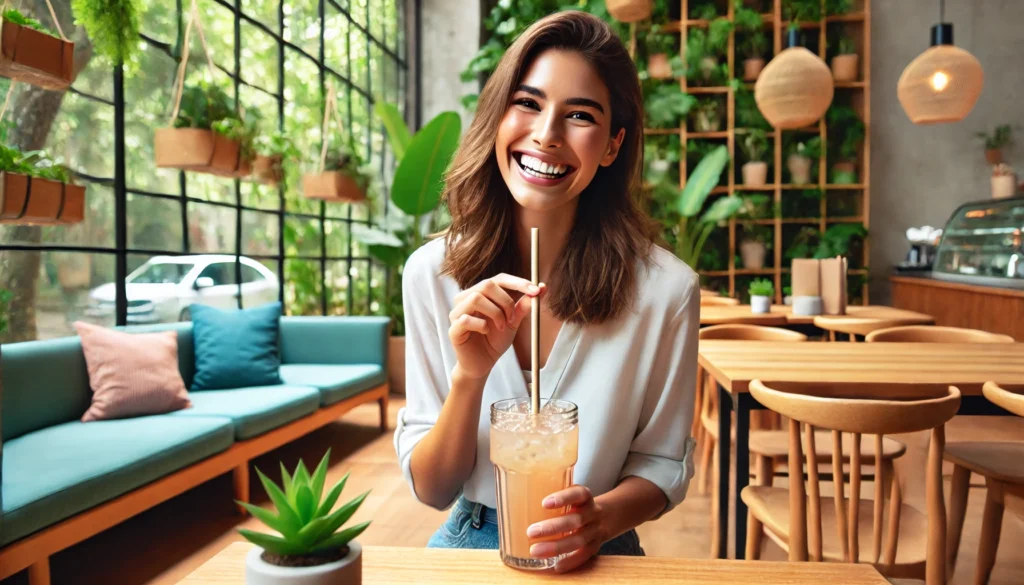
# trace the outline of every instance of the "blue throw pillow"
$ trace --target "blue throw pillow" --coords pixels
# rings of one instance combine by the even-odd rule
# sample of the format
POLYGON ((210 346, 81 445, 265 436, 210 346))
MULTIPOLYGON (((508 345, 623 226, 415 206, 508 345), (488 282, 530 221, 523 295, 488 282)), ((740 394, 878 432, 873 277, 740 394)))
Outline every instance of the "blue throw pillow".
POLYGON ((191 391, 225 389, 282 384, 280 376, 279 327, 282 306, 280 302, 275 302, 246 310, 223 311, 212 307, 194 304, 190 306, 193 328, 195 368, 191 391))

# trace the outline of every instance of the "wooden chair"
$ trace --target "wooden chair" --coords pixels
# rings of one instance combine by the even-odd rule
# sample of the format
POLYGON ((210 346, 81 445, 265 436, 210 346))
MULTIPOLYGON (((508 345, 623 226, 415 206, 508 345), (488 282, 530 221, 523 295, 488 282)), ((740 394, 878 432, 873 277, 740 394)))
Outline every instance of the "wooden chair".
POLYGON ((717 296, 707 296, 701 295, 701 306, 736 306, 740 304, 739 300, 731 297, 717 296))
MULTIPOLYGON (((943 458, 953 464, 953 473, 951 482, 949 522, 947 532, 947 551, 948 573, 952 575, 956 564, 964 522, 972 472, 985 477, 989 491, 998 490, 1007 485, 1024 485, 1024 443, 1016 442, 966 441, 947 443, 943 458)), ((875 331, 867 336, 866 341, 873 342, 964 343, 1013 343, 1014 339, 1009 336, 975 329, 923 326, 904 326, 875 331)), ((991 564, 985 573, 985 580, 991 569, 991 564)), ((998 542, 998 526, 994 541, 998 542)), ((983 565, 979 559, 978 571, 983 565)))
POLYGON ((823 315, 814 317, 813 324, 817 327, 828 332, 830 341, 836 341, 836 332, 848 335, 851 342, 857 341, 857 335, 866 336, 875 331, 899 326, 903 323, 898 319, 891 319, 871 317, 862 317, 846 315, 823 315))
POLYGON ((1014 339, 1009 336, 975 329, 935 326, 899 326, 873 331, 866 336, 866 342, 907 342, 940 343, 1014 343, 1014 339))
MULTIPOLYGON (((698 365, 697 400, 700 415, 694 419, 700 425, 693 434, 701 448, 701 455, 698 465, 696 479, 699 493, 705 495, 719 480, 717 448, 718 444, 718 404, 716 388, 707 378, 702 369, 698 365), (707 473, 710 466, 712 473, 707 473)), ((766 411, 757 411, 752 422, 761 423, 754 425, 748 439, 750 453, 754 455, 755 469, 754 484, 759 485, 771 485, 774 478, 776 464, 784 460, 788 452, 787 432, 778 430, 778 414, 766 411)), ((754 325, 721 325, 701 329, 698 337, 702 340, 717 339, 755 341, 801 342, 808 340, 806 335, 786 329, 754 325)), ((712 558, 717 558, 718 510, 721 504, 718 500, 718 489, 712 491, 712 558)), ((890 465, 892 460, 905 453, 905 446, 897 441, 885 439, 883 460, 890 465)), ((817 451, 817 459, 824 464, 832 459, 832 447, 824 441, 817 451)), ((873 453, 868 459, 874 464, 873 453)))
MULTIPOLYGON (((1024 479, 1020 478, 1024 449, 1019 449, 1013 454, 999 454, 1000 458, 1006 457, 1004 466, 1014 466, 1016 473, 1008 478, 1000 475, 986 475, 986 484, 987 490, 979 544, 978 560, 975 572, 975 585, 987 585, 994 564, 999 542, 1004 508, 1024 520, 1024 479)), ((987 382, 983 388, 983 394, 991 402, 1019 416, 1024 416, 1024 394, 1013 393, 991 382, 987 382)), ((956 539, 959 540, 964 512, 960 511, 960 523, 957 528, 956 539)), ((957 512, 951 511, 951 526, 953 522, 952 515, 957 512)))
POLYGON ((941 468, 944 443, 944 425, 956 412, 961 401, 959 389, 951 386, 941 397, 909 401, 838 398, 789 393, 766 387, 759 379, 750 383, 750 392, 761 404, 789 418, 789 469, 803 469, 807 453, 816 451, 817 429, 832 430, 834 497, 821 497, 817 465, 807 465, 807 489, 800 474, 791 473, 789 489, 749 485, 740 495, 749 508, 746 553, 748 559, 758 559, 764 532, 787 551, 789 561, 869 562, 886 577, 924 579, 927 585, 946 585, 945 541, 946 531, 941 468), (893 468, 884 466, 876 470, 874 500, 861 499, 862 460, 861 439, 865 435, 874 435, 875 453, 882 449, 884 434, 913 432, 931 429, 931 443, 928 456, 926 497, 927 514, 903 503, 898 478, 889 481, 891 494, 886 515, 884 496, 885 477, 877 477, 893 468), (852 433, 849 499, 845 494, 841 441, 842 433, 852 433), (872 534, 871 546, 860 547, 860 532, 872 534))

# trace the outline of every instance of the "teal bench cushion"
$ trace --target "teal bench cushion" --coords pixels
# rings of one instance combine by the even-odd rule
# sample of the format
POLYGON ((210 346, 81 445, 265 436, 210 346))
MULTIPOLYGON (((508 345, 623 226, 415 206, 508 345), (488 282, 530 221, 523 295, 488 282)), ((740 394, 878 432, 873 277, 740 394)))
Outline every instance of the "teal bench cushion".
POLYGON ((163 415, 84 423, 76 421, 49 427, 4 442, 2 486, 3 526, 0 544, 6 544, 66 518, 100 504, 226 449, 232 444, 233 429, 230 421, 224 418, 177 418, 163 415))
POLYGON ((293 364, 281 365, 280 375, 287 384, 303 385, 315 387, 320 391, 322 405, 327 406, 377 386, 386 382, 386 373, 381 366, 374 364, 335 365, 293 364))
POLYGON ((209 390, 190 392, 189 396, 193 406, 187 409, 176 411, 167 416, 180 417, 193 417, 206 416, 225 417, 231 419, 235 427, 235 438, 239 440, 250 438, 261 434, 316 411, 320 404, 320 395, 316 388, 296 385, 275 385, 222 390, 209 390))

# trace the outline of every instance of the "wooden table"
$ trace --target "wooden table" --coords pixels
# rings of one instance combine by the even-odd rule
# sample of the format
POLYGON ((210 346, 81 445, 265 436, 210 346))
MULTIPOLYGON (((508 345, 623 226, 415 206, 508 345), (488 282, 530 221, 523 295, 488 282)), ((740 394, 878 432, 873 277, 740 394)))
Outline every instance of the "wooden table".
MULTIPOLYGON (((764 314, 756 314, 751 311, 750 305, 722 306, 710 306, 704 305, 700 308, 701 326, 728 324, 752 324, 770 326, 801 325, 813 325, 815 316, 793 315, 791 306, 781 305, 772 305, 770 313, 764 314)), ((927 314, 884 306, 869 305, 867 306, 849 306, 845 316, 824 316, 830 319, 873 319, 898 322, 902 325, 924 325, 934 323, 935 318, 927 314)))
MULTIPOLYGON (((648 585, 676 584, 684 582, 688 585, 749 585, 753 583, 770 583, 774 585, 819 585, 823 583, 850 585, 887 585, 887 581, 870 565, 862 564, 735 561, 640 557, 600 557, 581 569, 562 575, 514 570, 503 565, 496 551, 378 547, 364 547, 362 577, 363 585, 394 585, 423 584, 508 585, 524 583, 586 583, 590 585, 641 583, 648 585)), ((244 581, 244 558, 253 545, 246 542, 233 543, 183 580, 180 585, 242 585, 244 581)))
POLYGON ((958 386, 963 396, 959 414, 1008 415, 1004 410, 988 402, 982 395, 982 387, 986 380, 1017 387, 1024 383, 1024 343, 1002 344, 862 343, 806 343, 788 344, 746 341, 704 340, 699 345, 699 363, 719 384, 718 445, 720 473, 719 490, 720 554, 724 555, 727 549, 731 424, 730 408, 737 410, 736 455, 735 538, 737 558, 743 558, 746 538, 746 507, 739 494, 748 484, 750 411, 763 408, 747 391, 753 379, 798 392, 813 390, 817 393, 880 398, 921 398, 933 395, 950 385, 958 386))
POLYGON ((773 305, 770 313, 762 314, 753 313, 750 305, 722 306, 715 306, 701 305, 700 310, 701 326, 729 324, 749 324, 767 326, 781 326, 787 324, 787 314, 789 308, 781 305, 773 305))

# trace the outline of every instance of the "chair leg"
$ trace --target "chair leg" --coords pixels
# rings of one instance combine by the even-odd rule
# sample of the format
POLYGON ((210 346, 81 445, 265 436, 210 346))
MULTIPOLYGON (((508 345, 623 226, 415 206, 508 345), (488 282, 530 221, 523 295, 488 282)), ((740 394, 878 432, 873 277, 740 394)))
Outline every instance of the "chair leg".
POLYGON ((747 536, 745 554, 745 559, 750 560, 759 560, 763 541, 763 523, 754 516, 752 512, 748 510, 747 517, 747 536))
POLYGON ((955 464, 951 481, 950 504, 947 533, 947 548, 946 552, 947 564, 947 575, 950 579, 954 572, 963 528, 968 498, 971 470, 955 464))
POLYGON ((719 541, 719 536, 721 528, 719 525, 719 512, 720 506, 718 485, 721 479, 718 461, 718 443, 716 442, 713 449, 712 468, 712 481, 711 494, 712 498, 711 513, 711 559, 717 559, 720 557, 719 541))
POLYGON ((773 458, 767 457, 756 453, 755 458, 755 480, 754 485, 761 486, 771 486, 774 478, 774 462, 773 458))
POLYGON ((700 461, 699 465, 700 473, 700 478, 698 482, 698 487, 700 495, 707 495, 709 489, 713 479, 712 474, 708 472, 712 462, 715 440, 710 433, 705 432, 700 461))
MULTIPOLYGON (((233 478, 234 496, 236 502, 241 502, 250 503, 250 498, 249 487, 250 483, 248 462, 247 461, 234 468, 232 474, 233 478)), ((242 506, 238 504, 237 509, 240 515, 245 516, 249 512, 242 506)))
POLYGON ((974 582, 975 585, 987 585, 994 564, 1000 538, 1003 510, 1002 489, 997 481, 987 479, 987 492, 983 516, 976 570, 974 582))
POLYGON ((29 585, 50 585, 50 570, 48 557, 46 557, 37 561, 28 567, 28 577, 29 585))
POLYGON ((389 400, 386 394, 378 400, 380 412, 380 428, 382 433, 388 432, 388 404, 389 400))

